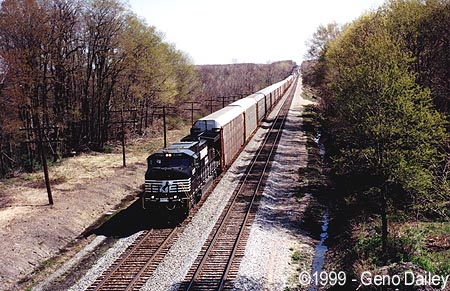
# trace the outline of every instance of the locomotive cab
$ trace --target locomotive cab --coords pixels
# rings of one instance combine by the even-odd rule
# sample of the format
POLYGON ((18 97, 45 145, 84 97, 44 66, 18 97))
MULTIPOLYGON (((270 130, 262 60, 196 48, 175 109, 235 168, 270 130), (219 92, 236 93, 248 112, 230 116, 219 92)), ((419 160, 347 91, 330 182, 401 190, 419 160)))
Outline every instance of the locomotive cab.
POLYGON ((149 208, 162 207, 169 210, 182 209, 186 215, 192 205, 196 203, 200 198, 202 194, 202 187, 204 184, 204 178, 209 171, 208 147, 206 142, 202 141, 182 141, 173 144, 159 152, 154 153, 147 158, 148 167, 145 176, 145 191, 142 198, 142 203, 144 208, 149 208))
POLYGON ((193 191, 195 179, 196 166, 198 166, 198 158, 196 154, 189 150, 173 150, 167 149, 160 152, 156 153, 148 157, 147 161, 148 167, 145 176, 145 192, 143 196, 143 207, 148 208, 150 203, 150 209, 157 204, 171 210, 178 208, 189 209, 195 191, 193 191))

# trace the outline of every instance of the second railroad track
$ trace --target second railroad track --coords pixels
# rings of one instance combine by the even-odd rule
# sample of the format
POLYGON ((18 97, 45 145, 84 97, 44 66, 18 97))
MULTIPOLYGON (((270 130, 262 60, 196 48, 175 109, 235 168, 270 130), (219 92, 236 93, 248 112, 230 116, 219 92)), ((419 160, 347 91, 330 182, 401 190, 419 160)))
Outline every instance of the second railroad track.
MULTIPOLYGON (((216 223, 200 253, 180 286, 180 290, 222 290, 231 288, 244 250, 248 227, 254 219, 254 205, 266 178, 271 159, 276 149, 294 94, 295 82, 287 91, 287 95, 282 106, 266 134, 262 143, 245 172, 237 188, 229 200, 224 210, 216 223)), ((204 198, 189 216, 180 226, 172 228, 154 229, 143 232, 135 241, 113 264, 88 287, 86 291, 109 290, 107 291, 140 290, 162 260, 176 240, 178 235, 186 226, 203 203, 204 198)))
POLYGON ((255 204, 266 180, 271 161, 276 150, 294 95, 296 81, 287 91, 287 96, 278 113, 271 125, 260 147, 247 168, 237 187, 211 232, 194 263, 188 272, 184 280, 179 287, 179 290, 232 290, 241 259, 243 256, 250 226, 254 218, 256 209, 255 204))

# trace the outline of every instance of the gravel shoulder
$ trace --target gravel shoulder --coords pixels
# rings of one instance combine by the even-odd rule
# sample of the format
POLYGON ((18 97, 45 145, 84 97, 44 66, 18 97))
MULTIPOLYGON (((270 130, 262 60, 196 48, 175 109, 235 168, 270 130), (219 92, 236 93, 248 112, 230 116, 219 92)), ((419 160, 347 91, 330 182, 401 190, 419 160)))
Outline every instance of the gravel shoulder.
MULTIPOLYGON (((177 290, 179 284, 184 278, 190 267, 196 258, 203 244, 206 240, 210 232, 225 206, 227 201, 236 187, 244 171, 263 139, 268 125, 264 125, 257 130, 252 139, 248 144, 225 174, 187 226, 179 236, 177 240, 144 286, 141 290, 177 290)), ((95 280, 95 274, 100 274, 102 269, 108 267, 101 263, 101 259, 69 290, 83 290, 83 287, 95 280)), ((110 250, 111 257, 115 251, 117 257, 120 253, 120 249, 115 250, 110 250)), ((278 104, 270 116, 273 116, 279 109, 281 104, 278 104)))
POLYGON ((238 273, 234 290, 270 290, 270 291, 295 289, 298 284, 297 277, 299 272, 305 270, 309 271, 314 253, 314 241, 300 229, 300 224, 307 206, 312 198, 310 194, 297 199, 299 179, 299 168, 306 167, 308 156, 306 146, 306 138, 301 128, 302 121, 301 117, 303 106, 310 103, 301 97, 301 82, 297 86, 295 94, 286 122, 259 205, 254 222, 251 228, 244 255, 238 273))

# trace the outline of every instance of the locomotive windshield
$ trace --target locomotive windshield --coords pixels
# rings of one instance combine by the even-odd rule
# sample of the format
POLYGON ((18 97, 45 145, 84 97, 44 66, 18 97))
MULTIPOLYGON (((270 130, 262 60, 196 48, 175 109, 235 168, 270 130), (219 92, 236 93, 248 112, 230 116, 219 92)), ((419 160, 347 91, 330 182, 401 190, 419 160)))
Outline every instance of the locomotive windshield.
POLYGON ((155 157, 151 159, 149 159, 149 167, 174 168, 185 168, 190 166, 190 160, 186 158, 180 157, 155 157))

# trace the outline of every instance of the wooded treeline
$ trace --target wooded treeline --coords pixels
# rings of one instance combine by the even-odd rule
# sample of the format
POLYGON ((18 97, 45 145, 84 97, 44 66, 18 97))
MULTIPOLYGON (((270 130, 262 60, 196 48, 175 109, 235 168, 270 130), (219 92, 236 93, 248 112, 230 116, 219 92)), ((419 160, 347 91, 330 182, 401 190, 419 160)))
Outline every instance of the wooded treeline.
POLYGON ((211 100, 216 100, 213 103, 213 111, 222 107, 222 100, 226 105, 236 100, 245 97, 261 89, 284 79, 289 76, 296 65, 294 61, 280 61, 268 64, 254 64, 250 63, 242 64, 212 65, 208 65, 196 66, 199 72, 201 87, 201 93, 198 99, 204 105, 203 114, 210 112, 211 100))
POLYGON ((290 60, 266 65, 248 64, 194 66, 189 57, 164 40, 163 34, 132 13, 125 3, 119 0, 3 0, 0 10, 0 105, 3 111, 0 117, 0 178, 15 169, 31 171, 40 166, 38 142, 41 131, 45 149, 54 160, 74 152, 89 150, 102 151, 107 143, 121 136, 116 123, 121 120, 121 110, 124 110, 124 118, 133 123, 127 123, 128 132, 142 134, 150 127, 154 117, 162 113, 160 106, 172 106, 168 114, 172 116, 172 123, 181 121, 181 117, 190 120, 189 104, 185 101, 199 101, 196 117, 209 113, 211 106, 207 99, 214 99, 213 110, 221 108, 222 100, 227 104, 288 76, 295 64, 290 60))
POLYGON ((303 64, 304 73, 303 80, 314 88, 321 99, 321 105, 327 140, 327 149, 338 190, 344 201, 358 205, 359 221, 369 221, 371 217, 379 217, 381 247, 378 254, 384 263, 394 257, 392 250, 397 242, 389 234, 389 217, 402 216, 448 220, 450 213, 450 150, 449 146, 450 84, 450 2, 446 0, 390 0, 375 11, 365 14, 352 23, 342 26, 331 24, 319 28, 310 41, 309 60, 303 64))
POLYGON ((56 158, 72 151, 85 149, 102 150, 110 135, 111 122, 120 119, 120 109, 131 110, 125 118, 134 120, 133 129, 142 133, 150 124, 149 115, 154 105, 175 105, 176 110, 182 111, 178 105, 191 98, 199 87, 197 72, 188 57, 173 46, 165 42, 162 34, 135 15, 119 0, 5 0, 1 3, 0 18, 0 104, 2 111, 0 118, 0 177, 12 169, 21 168, 32 170, 39 162, 35 142, 38 138, 38 127, 42 128, 44 145, 56 158))

